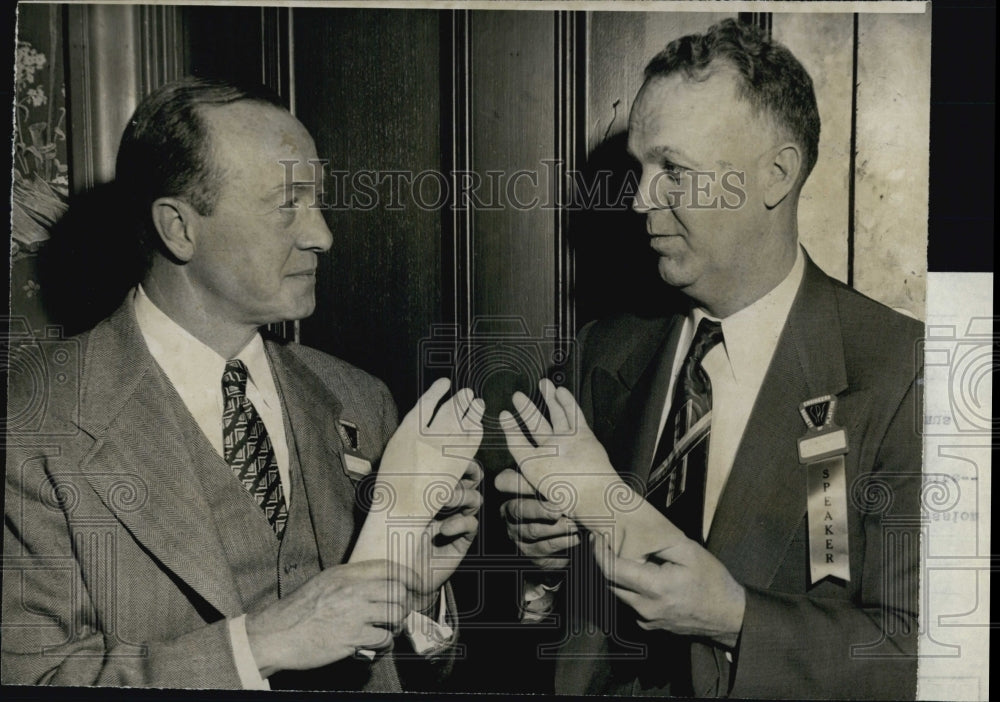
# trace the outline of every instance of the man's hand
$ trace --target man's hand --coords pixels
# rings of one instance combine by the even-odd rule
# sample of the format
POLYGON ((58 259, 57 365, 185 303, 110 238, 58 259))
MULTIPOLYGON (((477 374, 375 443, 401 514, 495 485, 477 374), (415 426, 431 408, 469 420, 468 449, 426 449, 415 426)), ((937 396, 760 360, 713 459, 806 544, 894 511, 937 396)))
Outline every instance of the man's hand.
POLYGON ((561 569, 569 563, 563 552, 580 543, 579 527, 573 520, 552 509, 516 470, 506 469, 495 478, 495 485, 498 491, 512 496, 500 506, 500 512, 506 523, 508 535, 522 553, 533 561, 541 569, 561 569))
POLYGON ((641 562, 616 556, 607 539, 594 535, 595 558, 614 594, 637 613, 639 626, 646 630, 663 629, 677 634, 709 638, 729 648, 735 647, 742 625, 745 608, 745 591, 720 561, 696 542, 687 538, 655 554, 654 561, 641 562))
POLYGON ((413 605, 420 612, 428 609, 435 603, 439 590, 451 576, 466 554, 478 531, 478 514, 482 504, 482 496, 478 489, 484 473, 478 463, 470 462, 464 475, 435 518, 427 527, 422 538, 414 566, 420 578, 420 597, 413 605))
POLYGON ((418 574, 404 566, 385 560, 373 560, 331 567, 313 577, 297 590, 261 610, 247 615, 246 626, 251 651, 263 678, 283 669, 311 669, 351 656, 359 649, 377 649, 386 647, 411 609, 412 592, 418 587, 418 574))

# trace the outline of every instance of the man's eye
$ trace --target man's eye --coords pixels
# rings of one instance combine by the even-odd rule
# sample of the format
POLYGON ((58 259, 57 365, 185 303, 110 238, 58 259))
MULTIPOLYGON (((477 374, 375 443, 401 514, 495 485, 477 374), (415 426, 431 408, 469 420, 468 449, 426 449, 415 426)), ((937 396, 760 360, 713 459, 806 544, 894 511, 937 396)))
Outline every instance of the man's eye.
POLYGON ((299 205, 299 197, 291 197, 281 205, 280 204, 279 209, 284 210, 292 210, 296 209, 299 205))
POLYGON ((678 182, 685 169, 670 162, 665 162, 661 165, 661 169, 673 182, 678 182))

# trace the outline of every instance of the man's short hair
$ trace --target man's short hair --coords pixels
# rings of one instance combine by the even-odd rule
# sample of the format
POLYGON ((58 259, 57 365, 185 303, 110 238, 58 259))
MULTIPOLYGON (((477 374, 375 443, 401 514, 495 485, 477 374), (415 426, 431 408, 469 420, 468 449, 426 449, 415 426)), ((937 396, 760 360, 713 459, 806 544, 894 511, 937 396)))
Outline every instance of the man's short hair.
POLYGON ((645 70, 645 78, 665 77, 679 71, 689 80, 704 81, 724 67, 735 70, 738 98, 750 105, 755 115, 768 117, 776 127, 799 144, 804 150, 802 181, 809 175, 817 159, 820 130, 820 120, 812 80, 802 65, 787 48, 769 38, 756 26, 727 19, 712 26, 703 34, 692 34, 674 40, 650 61, 645 70))
POLYGON ((160 86, 141 101, 126 128, 121 140, 116 163, 116 182, 128 206, 148 264, 154 252, 165 250, 152 222, 150 214, 152 204, 157 198, 169 196, 185 199, 201 215, 211 215, 218 198, 223 175, 213 157, 209 130, 202 116, 202 108, 226 105, 241 101, 251 101, 286 109, 279 95, 262 86, 238 84, 218 79, 188 77, 160 86))

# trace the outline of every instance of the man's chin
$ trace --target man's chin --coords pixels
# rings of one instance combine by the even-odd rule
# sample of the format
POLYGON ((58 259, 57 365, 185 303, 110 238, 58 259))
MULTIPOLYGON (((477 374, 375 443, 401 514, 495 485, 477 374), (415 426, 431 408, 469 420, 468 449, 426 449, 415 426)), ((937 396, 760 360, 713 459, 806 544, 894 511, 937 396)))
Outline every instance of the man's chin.
POLYGON ((676 258, 672 257, 660 256, 657 264, 658 272, 662 280, 669 285, 683 290, 696 282, 697 278, 693 273, 676 258))

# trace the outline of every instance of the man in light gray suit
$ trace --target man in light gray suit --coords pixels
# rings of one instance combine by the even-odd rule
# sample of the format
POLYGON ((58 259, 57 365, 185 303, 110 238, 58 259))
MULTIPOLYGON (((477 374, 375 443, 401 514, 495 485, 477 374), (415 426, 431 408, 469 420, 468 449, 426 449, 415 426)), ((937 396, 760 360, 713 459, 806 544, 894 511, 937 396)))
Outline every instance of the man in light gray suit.
MULTIPOLYGON (((141 103, 122 138, 116 175, 149 252, 148 272, 115 313, 68 344, 80 383, 54 384, 44 398, 44 430, 8 428, 4 543, 2 673, 3 683, 221 688, 283 687, 388 691, 401 690, 399 651, 410 646, 416 676, 432 680, 448 667, 454 633, 444 585, 477 530, 479 468, 472 466, 446 506, 451 509, 433 522, 435 567, 420 573, 385 561, 345 563, 364 515, 364 494, 397 421, 395 405, 383 383, 342 361, 294 343, 263 341, 259 326, 312 314, 317 259, 333 241, 319 208, 312 174, 315 146, 305 128, 268 92, 200 79, 188 79, 160 88, 141 103), (310 173, 301 183, 285 181, 289 163, 294 175, 310 173)), ((40 393, 25 374, 11 373, 10 404, 30 407, 40 393)), ((482 407, 462 390, 439 410, 469 412, 482 407)), ((423 399, 432 409, 448 390, 440 381, 423 399)))

